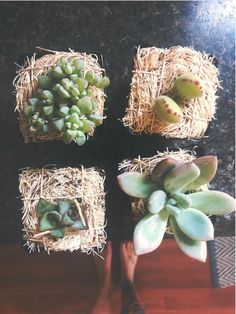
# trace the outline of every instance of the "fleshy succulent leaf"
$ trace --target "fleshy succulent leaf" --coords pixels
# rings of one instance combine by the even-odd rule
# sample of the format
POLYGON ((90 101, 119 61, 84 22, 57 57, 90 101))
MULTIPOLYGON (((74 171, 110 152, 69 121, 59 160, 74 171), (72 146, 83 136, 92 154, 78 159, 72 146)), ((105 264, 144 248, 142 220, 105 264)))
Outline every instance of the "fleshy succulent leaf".
POLYGON ((160 212, 154 215, 148 214, 143 218, 139 222, 136 226, 134 232, 134 247, 136 255, 140 255, 145 254, 151 252, 157 248, 161 243, 165 232, 168 219, 169 215, 165 209, 160 212))
POLYGON ((65 227, 59 227, 61 228, 56 228, 50 231, 51 236, 55 238, 63 238, 65 235, 65 227))
POLYGON ((178 205, 178 207, 185 208, 183 209, 190 208, 192 206, 192 202, 189 196, 183 193, 179 192, 178 192, 174 194, 173 197, 176 201, 178 205))
POLYGON ((166 209, 169 213, 170 214, 176 216, 180 213, 182 209, 176 206, 169 203, 167 203, 165 207, 166 209))
POLYGON ((199 97, 203 95, 204 83, 201 79, 192 73, 184 73, 183 75, 179 76, 176 80, 173 88, 178 94, 181 98, 189 100, 192 99, 199 97))
POLYGON ((127 194, 133 197, 140 198, 146 198, 153 192, 158 189, 158 186, 151 181, 148 177, 137 172, 128 172, 122 174, 117 177, 120 188, 127 194))
POLYGON ((72 225, 75 221, 68 215, 68 211, 64 213, 62 217, 61 223, 64 225, 68 226, 72 225))
POLYGON ((188 195, 190 198, 192 202, 192 207, 197 209, 205 214, 220 215, 228 214, 234 211, 235 211, 236 206, 236 202, 234 198, 223 192, 217 191, 211 190, 213 191, 204 191, 192 193, 188 195))
POLYGON ((182 210, 179 214, 175 216, 176 221, 180 229, 189 237, 194 240, 206 241, 211 240, 214 238, 214 228, 210 219, 203 213, 193 208, 189 208, 189 209, 182 210))
POLYGON ((169 172, 167 174, 164 178, 164 186, 166 191, 170 193, 174 193, 179 192, 187 185, 191 183, 194 180, 200 175, 200 171, 198 167, 192 162, 187 163, 181 164, 177 166, 169 172))
POLYGON ((61 215, 56 211, 50 211, 52 212, 48 212, 43 215, 40 221, 40 223, 39 227, 40 231, 44 231, 53 229, 58 227, 59 225, 60 227, 61 215))
POLYGON ((167 158, 163 160, 156 164, 152 171, 151 176, 152 181, 156 183, 161 186, 163 185, 163 179, 165 175, 178 165, 178 161, 174 159, 170 158, 167 158))
POLYGON ((149 212, 153 214, 155 214, 159 212, 163 209, 165 208, 166 200, 166 194, 165 192, 161 190, 156 190, 158 191, 153 192, 150 196, 147 202, 147 207, 149 212))
POLYGON ((174 234, 175 239, 180 248, 184 253, 190 257, 202 262, 206 262, 207 253, 207 249, 206 242, 204 241, 200 241, 194 240, 190 238, 186 235, 183 232, 178 226, 177 224, 174 216, 171 216, 170 219, 171 228, 174 234))
POLYGON ((71 201, 67 199, 60 199, 62 200, 58 200, 59 213, 62 215, 64 215, 68 210, 69 209, 73 207, 74 207, 74 203, 71 201))
POLYGON ((57 205, 53 204, 42 198, 40 198, 38 203, 37 206, 37 215, 38 213, 39 217, 42 217, 45 213, 49 212, 54 211, 57 209, 57 205))
POLYGON ((216 173, 217 169, 217 157, 215 156, 204 156, 194 160, 193 163, 197 165, 200 170, 200 175, 192 182, 188 185, 184 187, 183 191, 193 191, 200 188, 201 186, 209 183, 214 177, 216 173))

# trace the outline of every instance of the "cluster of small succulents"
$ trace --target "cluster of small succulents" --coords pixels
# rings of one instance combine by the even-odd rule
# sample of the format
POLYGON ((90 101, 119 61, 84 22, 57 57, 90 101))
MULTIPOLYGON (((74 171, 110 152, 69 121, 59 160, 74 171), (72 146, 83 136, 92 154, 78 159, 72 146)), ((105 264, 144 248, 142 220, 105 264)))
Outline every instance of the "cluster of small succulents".
POLYGON ((38 78, 38 88, 35 92, 33 98, 27 100, 24 110, 24 114, 28 119, 30 127, 29 128, 30 132, 36 134, 44 134, 54 130, 61 132, 64 143, 70 143, 74 141, 79 145, 83 145, 86 141, 86 135, 92 135, 95 128, 103 122, 103 117, 98 110, 98 105, 94 96, 94 93, 91 87, 102 89, 106 88, 110 82, 108 77, 103 77, 94 73, 92 70, 84 72, 84 61, 77 58, 71 59, 61 58, 56 66, 50 69, 46 75, 43 75, 38 78))
POLYGON ((42 198, 38 201, 37 209, 37 213, 40 218, 39 230, 43 232, 46 231, 50 231, 50 235, 54 238, 63 238, 65 235, 66 226, 76 230, 86 230, 86 223, 83 216, 79 212, 74 202, 67 199, 62 199, 57 201, 57 204, 53 204, 42 198))
POLYGON ((182 111, 180 106, 184 103, 185 100, 189 100, 203 96, 204 82, 197 77, 190 73, 185 73, 177 78, 175 82, 172 90, 170 91, 169 96, 165 95, 160 96, 155 100, 154 107, 154 113, 158 116, 160 120, 166 123, 178 123, 182 121, 183 115, 182 111))
POLYGON ((118 182, 122 190, 131 197, 145 199, 147 213, 137 224, 134 231, 134 243, 135 251, 137 255, 148 253, 156 249, 161 243, 167 226, 170 227, 181 250, 187 255, 200 261, 205 261, 207 254, 206 241, 213 239, 214 235, 214 229, 211 221, 207 215, 221 215, 229 213, 235 210, 235 200, 230 196, 222 192, 214 191, 198 191, 202 186, 209 183, 215 175, 217 168, 217 158, 213 156, 205 156, 186 163, 179 163, 175 159, 167 158, 158 163, 154 168, 149 177, 137 172, 127 172, 118 176, 118 182))

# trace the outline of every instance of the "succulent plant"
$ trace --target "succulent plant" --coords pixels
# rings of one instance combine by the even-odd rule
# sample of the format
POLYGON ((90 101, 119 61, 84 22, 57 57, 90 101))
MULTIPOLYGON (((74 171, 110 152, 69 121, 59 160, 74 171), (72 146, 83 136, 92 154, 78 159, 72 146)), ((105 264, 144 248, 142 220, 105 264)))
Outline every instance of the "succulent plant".
POLYGON ((50 231, 51 236, 54 238, 61 238, 65 236, 65 231, 67 227, 78 230, 85 230, 87 227, 84 219, 79 212, 77 207, 76 207, 75 203, 67 199, 63 199, 57 200, 57 204, 53 204, 42 198, 41 197, 37 205, 37 213, 40 218, 39 226, 39 230, 43 232, 44 231, 50 231))
POLYGON ((186 100, 197 98, 203 95, 204 86, 204 82, 195 75, 191 73, 184 73, 183 75, 179 76, 176 80, 174 84, 173 89, 181 99, 186 100))
POLYGON ((103 89, 107 87, 110 83, 109 78, 100 76, 91 71, 84 72, 84 60, 61 58, 55 66, 49 70, 47 74, 41 75, 38 79, 38 86, 32 98, 27 100, 24 109, 24 114, 28 120, 29 124, 29 131, 33 134, 40 135, 56 130, 62 134, 63 141, 67 144, 73 141, 79 145, 84 145, 88 136, 93 134, 95 127, 103 123, 103 116, 99 113, 98 108, 92 87, 103 89))
POLYGON ((168 95, 162 95, 156 98, 154 104, 154 111, 161 121, 169 124, 182 122, 181 121, 183 117, 183 113, 179 105, 183 105, 185 100, 190 100, 199 97, 203 95, 204 86, 204 82, 196 76, 191 73, 185 73, 178 77, 175 82, 173 88, 169 91, 168 95))
POLYGON ((193 162, 179 163, 175 159, 167 158, 158 163, 153 169, 151 174, 147 176, 137 172, 128 172, 121 174, 117 177, 120 188, 127 194, 133 197, 144 199, 147 212, 137 224, 134 231, 134 243, 135 251, 137 255, 148 253, 156 249, 161 243, 168 225, 170 227, 179 246, 182 251, 189 256, 200 261, 204 262, 207 256, 206 241, 213 239, 214 235, 214 229, 211 221, 207 215, 222 215, 227 214, 235 210, 235 200, 230 196, 222 192, 216 191, 199 191, 202 186, 210 182, 215 175, 217 168, 217 158, 214 156, 206 156, 195 159, 193 162))
POLYGON ((154 107, 154 111, 157 116, 158 116, 160 120, 166 123, 177 123, 181 121, 183 116, 183 114, 180 108, 176 102, 169 97, 167 96, 159 96, 155 101, 154 107))

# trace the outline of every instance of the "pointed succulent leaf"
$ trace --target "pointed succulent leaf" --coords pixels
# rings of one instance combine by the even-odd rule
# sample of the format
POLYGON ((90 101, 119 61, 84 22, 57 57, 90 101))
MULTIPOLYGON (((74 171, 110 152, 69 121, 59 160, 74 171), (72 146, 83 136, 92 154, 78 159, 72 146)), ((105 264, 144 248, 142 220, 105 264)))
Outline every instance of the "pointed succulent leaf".
POLYGON ((165 192, 161 190, 156 190, 158 191, 153 192, 149 198, 147 202, 147 207, 149 212, 153 214, 155 214, 159 212, 163 209, 164 209, 166 202, 166 194, 165 192))
POLYGON ((56 211, 50 211, 52 212, 48 212, 43 215, 40 221, 40 225, 39 227, 40 231, 44 231, 53 229, 59 226, 60 224, 61 218, 62 218, 60 214, 56 211))
POLYGON ((37 206, 37 213, 41 218, 45 213, 49 212, 58 210, 57 209, 57 205, 53 204, 42 198, 40 198, 37 206))
POLYGON ((72 225, 75 221, 68 215, 68 211, 66 211, 62 216, 61 224, 62 223, 64 225, 68 226, 72 225))
POLYGON ((139 222, 136 226, 134 232, 134 244, 135 254, 140 255, 145 254, 151 252, 157 248, 161 244, 166 228, 169 215, 165 209, 160 212, 154 215, 148 214, 141 220, 139 222))
POLYGON ((206 242, 204 241, 200 241, 194 240, 190 238, 186 235, 183 232, 178 226, 177 224, 174 216, 171 216, 170 219, 171 228, 174 234, 175 239, 180 248, 184 253, 190 257, 202 262, 206 262, 207 253, 207 249, 206 242))
POLYGON ((217 191, 200 191, 202 192, 198 192, 192 193, 188 195, 190 198, 192 202, 192 207, 197 209, 204 213, 209 214, 218 215, 222 215, 230 213, 234 211, 235 211, 236 206, 236 202, 234 198, 225 193, 217 191))
POLYGON ((211 240, 214 238, 214 229, 211 220, 203 213, 193 208, 189 208, 189 209, 182 210, 179 214, 175 216, 176 221, 181 230, 189 237, 194 240, 206 241, 211 240))
POLYGON ((122 174, 117 177, 120 188, 127 194, 133 197, 140 198, 146 198, 153 192, 158 189, 158 186, 151 181, 148 177, 137 172, 128 172, 122 174))
POLYGON ((56 119, 52 121, 54 122, 52 122, 54 127, 55 127, 56 130, 61 131, 62 131, 65 125, 64 123, 64 119, 62 118, 60 119, 56 119))
POLYGON ((183 193, 179 192, 178 192, 173 195, 173 196, 177 203, 179 207, 186 209, 187 208, 191 207, 192 203, 191 198, 187 195, 183 193))
POLYGON ((198 167, 192 162, 188 162, 188 163, 181 164, 172 169, 164 178, 164 186, 166 191, 172 194, 173 193, 180 192, 185 186, 189 184, 194 180, 200 175, 200 171, 198 167))
POLYGON ((151 180, 161 186, 163 185, 163 179, 166 174, 170 171, 177 166, 178 162, 177 160, 171 158, 167 158, 156 164, 156 165, 153 169, 151 175, 151 180))
POLYGON ((51 236, 55 238, 63 238, 65 235, 65 227, 59 227, 61 228, 56 228, 50 231, 51 236))
POLYGON ((209 183, 214 177, 216 173, 217 169, 217 157, 215 156, 204 156, 194 160, 193 163, 197 165, 200 170, 200 175, 192 182, 188 185, 184 187, 183 191, 193 191, 200 188, 201 186, 209 183))
POLYGON ((71 201, 67 199, 62 199, 58 200, 59 213, 62 215, 64 215, 69 209, 74 207, 74 203, 71 201))
POLYGON ((81 219, 77 219, 79 220, 76 220, 76 222, 73 222, 75 223, 71 225, 72 228, 78 230, 85 230, 86 229, 86 225, 84 225, 81 219))

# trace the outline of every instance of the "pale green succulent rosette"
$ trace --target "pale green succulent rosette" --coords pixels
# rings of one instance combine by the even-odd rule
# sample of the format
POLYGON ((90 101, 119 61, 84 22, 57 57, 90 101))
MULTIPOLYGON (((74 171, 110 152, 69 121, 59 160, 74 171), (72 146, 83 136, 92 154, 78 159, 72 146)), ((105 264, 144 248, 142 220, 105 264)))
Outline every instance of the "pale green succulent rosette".
POLYGON ((153 169, 152 173, 148 177, 137 172, 127 172, 118 176, 118 182, 121 189, 130 196, 137 198, 145 199, 147 213, 137 224, 134 231, 134 241, 135 253, 138 255, 149 253, 158 248, 163 239, 167 225, 171 228, 177 243, 182 251, 189 256, 202 262, 206 261, 207 254, 206 241, 214 239, 214 227, 208 215, 222 215, 230 213, 235 210, 235 199, 225 193, 216 191, 199 191, 203 185, 207 184, 212 180, 216 173, 217 167, 217 158, 214 156, 206 156, 195 159, 191 162, 181 163, 171 158, 167 158, 158 163, 153 169))

